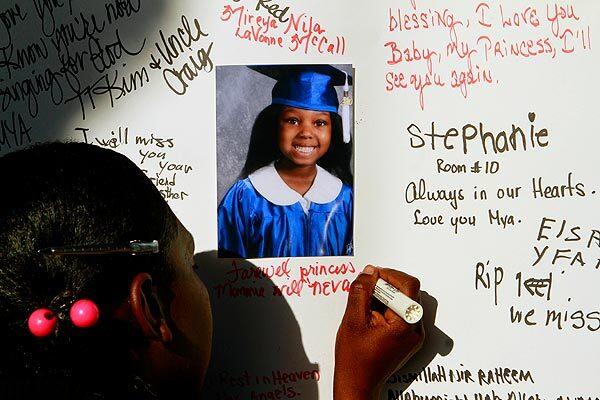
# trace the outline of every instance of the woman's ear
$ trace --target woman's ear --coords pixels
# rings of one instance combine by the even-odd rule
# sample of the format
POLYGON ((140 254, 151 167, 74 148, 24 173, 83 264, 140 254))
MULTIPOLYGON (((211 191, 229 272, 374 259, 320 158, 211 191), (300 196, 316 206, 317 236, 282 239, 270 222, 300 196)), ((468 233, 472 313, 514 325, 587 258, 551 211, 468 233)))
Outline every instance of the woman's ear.
POLYGON ((172 334, 167 324, 166 319, 162 310, 160 301, 157 295, 153 284, 151 275, 147 273, 138 273, 132 280, 130 287, 129 298, 130 307, 135 320, 140 327, 143 334, 148 338, 166 343, 172 341, 172 334))

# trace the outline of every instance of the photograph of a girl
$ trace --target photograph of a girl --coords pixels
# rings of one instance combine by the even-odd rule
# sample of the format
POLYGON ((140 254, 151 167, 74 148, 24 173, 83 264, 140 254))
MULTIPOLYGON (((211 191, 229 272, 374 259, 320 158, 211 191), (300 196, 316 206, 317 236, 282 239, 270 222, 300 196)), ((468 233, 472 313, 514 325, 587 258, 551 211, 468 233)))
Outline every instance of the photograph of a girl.
MULTIPOLYGON (((218 245, 220 257, 262 258, 266 257, 353 256, 353 202, 352 145, 350 137, 351 74, 329 65, 278 65, 274 66, 252 66, 246 69, 252 74, 258 73, 270 77, 271 95, 265 108, 260 111, 246 134, 250 137, 245 163, 240 174, 221 199, 218 209, 218 245), (335 86, 341 87, 339 95, 335 86)), ((245 102, 256 100, 246 95, 236 101, 245 102)), ((217 94, 219 91, 219 70, 217 70, 217 94)), ((219 129, 219 117, 217 133, 228 129, 219 129)), ((247 111, 232 114, 246 115, 247 111)))

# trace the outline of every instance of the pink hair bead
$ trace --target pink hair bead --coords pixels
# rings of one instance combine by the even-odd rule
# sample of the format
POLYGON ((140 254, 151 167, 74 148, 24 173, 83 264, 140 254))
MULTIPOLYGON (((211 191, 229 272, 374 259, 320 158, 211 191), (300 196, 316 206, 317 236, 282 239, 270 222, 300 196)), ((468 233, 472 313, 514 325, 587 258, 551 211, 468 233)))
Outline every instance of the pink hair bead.
POLYGON ((71 307, 70 312, 70 318, 72 322, 76 327, 81 328, 88 328, 96 324, 99 318, 99 310, 97 306, 93 301, 86 299, 76 301, 71 307))
POLYGON ((28 327, 30 331, 34 336, 39 337, 46 337, 50 335, 54 330, 56 326, 57 321, 56 317, 52 311, 46 308, 41 308, 32 312, 28 320, 28 327))

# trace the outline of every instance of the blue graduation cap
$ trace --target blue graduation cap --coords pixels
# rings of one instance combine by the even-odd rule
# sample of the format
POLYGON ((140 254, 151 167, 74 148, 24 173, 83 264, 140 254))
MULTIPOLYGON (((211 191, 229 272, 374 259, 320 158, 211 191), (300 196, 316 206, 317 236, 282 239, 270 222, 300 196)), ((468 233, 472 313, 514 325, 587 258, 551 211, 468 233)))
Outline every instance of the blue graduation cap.
POLYGON ((335 86, 344 86, 344 93, 340 113, 342 117, 344 142, 348 143, 350 139, 350 132, 349 109, 352 102, 349 92, 349 87, 352 83, 352 76, 330 65, 316 64, 318 65, 264 65, 250 66, 250 68, 277 81, 272 90, 272 104, 277 104, 316 111, 337 112, 340 106, 335 86))

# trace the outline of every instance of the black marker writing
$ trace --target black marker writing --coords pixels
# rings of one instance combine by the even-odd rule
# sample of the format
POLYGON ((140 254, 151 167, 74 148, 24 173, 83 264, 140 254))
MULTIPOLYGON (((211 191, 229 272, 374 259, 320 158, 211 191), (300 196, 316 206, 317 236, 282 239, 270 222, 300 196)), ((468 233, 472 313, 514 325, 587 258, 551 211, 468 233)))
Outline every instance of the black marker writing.
POLYGON ((188 50, 192 50, 192 44, 209 35, 202 31, 199 20, 194 18, 192 28, 187 18, 184 14, 181 18, 181 27, 177 29, 177 34, 171 34, 167 38, 162 30, 159 31, 161 41, 154 44, 160 56, 158 57, 152 53, 149 66, 153 69, 163 70, 163 77, 168 87, 175 93, 179 95, 185 95, 190 82, 194 80, 198 76, 201 71, 208 73, 212 71, 214 66, 210 55, 213 45, 213 41, 205 48, 200 49, 187 56, 187 59, 181 68, 172 67, 177 59, 188 50), (164 61, 170 68, 163 69, 161 62, 164 61))
POLYGON ((127 18, 136 13, 140 10, 141 6, 141 0, 134 1, 130 0, 114 0, 114 4, 110 3, 105 4, 105 6, 108 23, 111 24, 119 19, 126 17, 127 18))
POLYGON ((4 49, 8 47, 12 44, 12 38, 11 29, 21 22, 25 20, 27 14, 21 10, 19 5, 17 3, 13 6, 0 11, 0 48, 4 49))
POLYGON ((56 29, 56 20, 54 15, 54 11, 58 8, 62 8, 65 4, 61 1, 57 0, 33 0, 36 12, 42 24, 42 31, 45 35, 49 37, 53 35, 56 29))
POLYGON ((285 16, 289 10, 289 6, 281 9, 279 5, 275 3, 272 3, 272 0, 258 0, 255 10, 258 11, 262 8, 266 9, 273 17, 277 18, 280 22, 284 23, 290 20, 289 18, 285 18, 285 16))
POLYGON ((22 146, 25 144, 30 144, 32 140, 30 135, 31 127, 26 125, 21 115, 13 112, 9 118, 0 120, 0 150, 2 150, 5 146, 9 148, 22 146))
POLYGON ((88 39, 89 40, 94 39, 105 30, 106 24, 102 19, 100 23, 94 14, 87 16, 82 12, 68 23, 64 23, 53 29, 54 34, 47 36, 51 38, 51 42, 59 56, 65 52, 68 56, 70 53, 71 45, 88 39))
POLYGON ((40 38, 22 48, 15 48, 11 43, 8 47, 0 48, 0 68, 4 68, 7 74, 9 80, 12 78, 12 72, 28 67, 34 66, 39 61, 43 61, 49 58, 49 54, 48 47, 44 38, 40 38))
POLYGON ((149 82, 149 77, 145 66, 140 69, 124 76, 120 76, 119 71, 115 70, 112 74, 105 74, 89 85, 82 87, 78 79, 69 83, 74 94, 65 100, 65 104, 77 100, 80 104, 82 115, 82 119, 86 120, 86 98, 88 99, 92 109, 96 108, 96 96, 108 95, 110 100, 110 107, 114 108, 115 102, 130 93, 135 91, 144 86, 144 84, 149 82))

